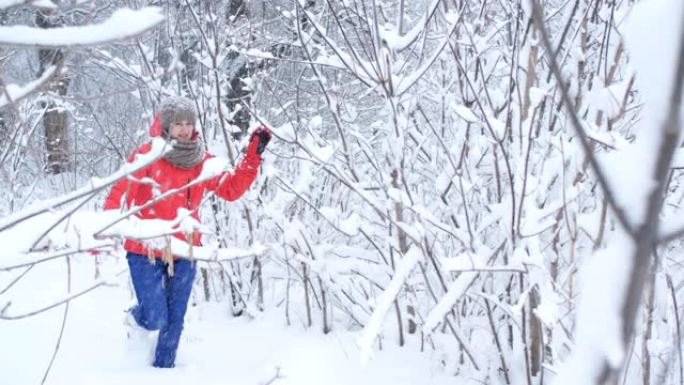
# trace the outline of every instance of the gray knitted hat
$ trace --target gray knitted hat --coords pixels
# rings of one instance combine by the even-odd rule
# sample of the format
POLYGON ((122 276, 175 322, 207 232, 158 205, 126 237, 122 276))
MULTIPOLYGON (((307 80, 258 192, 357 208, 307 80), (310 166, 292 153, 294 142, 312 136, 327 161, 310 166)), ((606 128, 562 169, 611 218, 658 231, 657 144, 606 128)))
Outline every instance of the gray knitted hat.
POLYGON ((189 98, 178 96, 172 96, 165 99, 161 104, 159 112, 160 114, 160 121, 164 135, 168 135, 170 125, 174 122, 185 121, 195 123, 197 118, 194 104, 189 98))

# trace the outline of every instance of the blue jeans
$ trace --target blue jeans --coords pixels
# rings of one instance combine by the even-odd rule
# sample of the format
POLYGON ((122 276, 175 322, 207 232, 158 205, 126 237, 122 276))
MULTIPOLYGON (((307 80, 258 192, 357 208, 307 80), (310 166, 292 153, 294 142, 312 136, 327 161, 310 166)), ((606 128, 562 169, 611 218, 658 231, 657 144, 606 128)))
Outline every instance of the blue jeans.
POLYGON ((126 257, 138 303, 131 311, 134 318, 140 326, 148 330, 159 330, 154 362, 153 366, 160 368, 171 368, 175 366, 175 359, 184 322, 184 318, 196 271, 195 261, 180 259, 174 261, 174 275, 169 277, 167 265, 159 259, 155 259, 155 264, 151 264, 147 256, 128 252, 126 257))

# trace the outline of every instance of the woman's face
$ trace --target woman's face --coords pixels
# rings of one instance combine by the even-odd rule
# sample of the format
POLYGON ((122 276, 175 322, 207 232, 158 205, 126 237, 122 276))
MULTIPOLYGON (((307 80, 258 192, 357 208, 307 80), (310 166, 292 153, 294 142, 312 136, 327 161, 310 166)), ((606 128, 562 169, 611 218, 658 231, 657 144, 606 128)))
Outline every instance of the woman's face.
POLYGON ((194 132, 194 123, 183 120, 183 121, 172 122, 169 131, 169 135, 171 139, 177 139, 190 140, 194 132))

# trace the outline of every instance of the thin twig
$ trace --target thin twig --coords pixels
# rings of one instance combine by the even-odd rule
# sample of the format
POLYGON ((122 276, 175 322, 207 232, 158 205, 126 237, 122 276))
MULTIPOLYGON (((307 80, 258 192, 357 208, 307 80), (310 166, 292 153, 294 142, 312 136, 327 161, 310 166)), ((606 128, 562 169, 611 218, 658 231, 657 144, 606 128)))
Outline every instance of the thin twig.
MULTIPOLYGON (((110 280, 102 280, 94 285, 77 293, 69 296, 57 302, 45 307, 16 315, 8 315, 6 314, 10 304, 8 303, 0 312, 0 319, 11 321, 23 319, 37 315, 69 302, 90 292, 102 286, 111 286, 110 280)), ((128 270, 124 269, 113 276, 118 277, 128 270)))
POLYGON ((29 250, 32 251, 37 251, 37 247, 42 239, 46 236, 55 228, 66 219, 71 217, 71 215, 77 211, 98 194, 94 193, 88 196, 72 208, 63 213, 61 217, 52 224, 39 235, 35 240, 29 250))
POLYGON ((491 307, 490 307, 488 298, 484 297, 485 306, 487 311, 487 315, 497 350, 498 351, 501 365, 501 370, 503 373, 506 384, 510 384, 509 374, 509 370, 506 363, 501 346, 501 344, 494 324, 491 307))
MULTIPOLYGON (((49 373, 53 365, 59 350, 63 336, 65 328, 68 312, 69 312, 70 302, 67 302, 65 305, 60 331, 55 347, 53 354, 46 370, 42 379, 41 385, 45 384, 49 373)), ((67 265, 67 291, 70 292, 71 290, 71 265, 70 260, 68 257, 66 261, 67 265)))
POLYGON ((8 291, 10 289, 18 282, 28 273, 35 267, 35 264, 32 264, 23 272, 19 275, 11 282, 1 291, 0 290, 0 295, 2 295, 8 291))
POLYGON ((93 194, 102 190, 117 182, 121 179, 126 177, 146 167, 153 162, 161 157, 164 153, 161 153, 157 156, 140 163, 119 178, 113 180, 109 180, 105 183, 94 188, 82 188, 64 196, 53 200, 46 205, 41 205, 35 208, 32 208, 12 216, 0 222, 0 232, 12 227, 32 217, 36 216, 83 197, 89 194, 93 194))
POLYGON ((8 271, 21 268, 28 267, 32 267, 41 263, 57 259, 66 257, 70 255, 90 251, 94 249, 106 248, 113 247, 115 243, 107 243, 103 244, 99 244, 95 247, 91 248, 81 248, 69 249, 56 252, 48 255, 40 259, 14 265, 4 266, 0 266, 0 271, 8 271))
POLYGON ((272 378, 271 378, 265 382, 261 383, 261 385, 270 385, 274 383, 275 381, 285 378, 281 375, 280 371, 280 367, 277 367, 275 368, 276 372, 272 378))

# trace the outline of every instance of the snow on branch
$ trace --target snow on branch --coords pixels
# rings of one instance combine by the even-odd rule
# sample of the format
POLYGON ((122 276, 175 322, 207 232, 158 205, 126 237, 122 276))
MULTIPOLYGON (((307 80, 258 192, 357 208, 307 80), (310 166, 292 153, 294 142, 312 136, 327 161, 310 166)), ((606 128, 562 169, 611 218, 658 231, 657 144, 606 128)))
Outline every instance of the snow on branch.
POLYGON ((136 36, 159 24, 164 18, 161 9, 157 7, 147 7, 139 10, 121 9, 115 11, 109 19, 102 23, 93 25, 74 26, 46 29, 21 25, 15 26, 0 26, 0 45, 57 48, 64 47, 92 46, 124 39, 136 36))
MULTIPOLYGON (((324 32, 326 29, 316 21, 314 16, 309 12, 303 9, 301 11, 312 25, 317 33, 332 50, 349 72, 355 76, 366 85, 370 87, 377 82, 377 79, 372 64, 366 61, 362 60, 353 47, 349 46, 352 56, 348 54, 340 47, 324 32)), ((305 31, 300 31, 300 35, 306 35, 306 40, 302 39, 303 46, 312 44, 312 39, 305 31)))
POLYGON ((131 215, 95 239, 95 230, 103 223, 110 223, 118 217, 119 213, 110 210, 103 212, 81 212, 72 214, 69 221, 65 221, 59 226, 53 226, 54 218, 61 217, 61 213, 48 213, 33 218, 12 229, 0 234, 0 241, 7 242, 14 241, 0 264, 0 271, 9 271, 97 249, 99 251, 109 251, 114 249, 120 239, 131 239, 145 243, 148 247, 162 249, 168 245, 173 256, 208 262, 224 261, 263 255, 267 249, 264 245, 256 244, 247 249, 235 248, 217 248, 210 246, 193 246, 171 235, 175 233, 199 229, 199 223, 188 215, 180 217, 176 220, 144 220, 131 215), (51 230, 43 237, 40 245, 45 251, 31 252, 31 247, 34 242, 26 228, 40 229, 51 226, 51 230))
POLYGON ((4 92, 0 96, 0 109, 10 104, 13 104, 41 88, 45 85, 48 84, 55 74, 58 73, 56 66, 51 66, 37 79, 20 86, 13 84, 6 85, 4 92))
POLYGON ((397 83, 396 95, 400 96, 412 87, 427 71, 441 54, 444 49, 449 42, 451 36, 462 19, 463 12, 459 12, 458 14, 450 14, 446 16, 452 23, 452 24, 439 46, 428 60, 412 74, 399 80, 397 83))
POLYGON ((58 5, 49 0, 0 0, 0 9, 5 9, 22 5, 29 6, 46 9, 56 9, 58 5))
POLYGON ((451 285, 448 291, 437 304, 433 310, 429 314, 426 319, 423 329, 426 333, 430 333, 444 318, 448 312, 452 309, 457 300, 463 296, 467 290, 479 275, 479 272, 463 272, 458 277, 451 285))
POLYGON ((387 26, 379 31, 382 39, 388 42, 388 47, 399 52, 407 48, 418 39, 422 32, 424 32, 442 0, 435 0, 427 7, 426 11, 409 31, 400 35, 393 25, 390 29, 387 26))
POLYGON ((96 178, 91 179, 90 184, 68 194, 57 198, 48 200, 40 204, 33 205, 28 209, 16 213, 0 220, 0 232, 5 230, 27 219, 45 212, 50 211, 59 206, 68 203, 85 196, 99 191, 115 183, 120 179, 129 175, 145 167, 160 157, 171 148, 166 142, 160 138, 156 138, 152 142, 151 150, 145 154, 138 155, 134 162, 125 164, 122 168, 115 173, 105 178, 100 179, 96 178))
POLYGON ((13 302, 6 303, 0 310, 0 319, 8 321, 15 321, 34 316, 45 312, 55 308, 61 305, 66 304, 77 298, 81 297, 90 292, 103 286, 115 286, 118 278, 124 274, 127 270, 125 269, 97 281, 97 282, 87 288, 59 300, 47 306, 17 314, 9 314, 8 311, 13 302))
POLYGON ((219 261, 262 255, 266 249, 262 246, 256 245, 247 250, 190 246, 185 242, 172 236, 177 233, 186 233, 201 230, 201 225, 191 215, 191 211, 179 210, 176 220, 143 220, 133 215, 141 210, 182 190, 210 179, 228 175, 226 171, 231 166, 225 158, 215 157, 208 160, 199 176, 184 186, 165 192, 144 205, 133 207, 121 213, 116 210, 109 210, 105 212, 82 212, 74 213, 72 209, 55 212, 54 208, 82 197, 94 193, 154 161, 168 148, 163 140, 155 139, 152 150, 148 153, 139 155, 133 163, 127 164, 116 173, 104 179, 91 181, 91 185, 66 196, 18 213, 0 222, 0 242, 4 241, 12 246, 0 270, 10 270, 94 249, 110 249, 114 244, 111 239, 132 239, 148 244, 150 248, 161 249, 169 245, 173 254, 179 257, 210 261, 219 261), (25 238, 22 234, 33 234, 37 228, 40 234, 38 238, 25 238))
POLYGON ((359 342, 361 349, 362 360, 364 363, 368 361, 372 355, 372 348, 373 342, 379 333, 384 317, 399 293, 401 288, 416 264, 423 256, 416 247, 411 247, 406 254, 397 267, 391 281, 382 294, 378 297, 375 309, 370 317, 363 330, 359 342))
MULTIPOLYGON (((617 200, 614 187, 609 182, 604 168, 595 155, 590 144, 587 133, 579 117, 576 112, 575 106, 569 95, 567 87, 563 86, 565 83, 559 64, 555 55, 549 54, 549 65, 554 76, 558 83, 562 101, 566 109, 570 121, 577 134, 580 143, 583 149, 609 204, 620 223, 628 232, 633 233, 633 225, 630 221, 624 209, 617 200)), ((537 26, 541 34, 541 40, 547 52, 551 53, 554 52, 548 32, 544 23, 544 18, 540 6, 536 0, 530 0, 533 12, 533 19, 537 26)))
MULTIPOLYGON (((229 175, 225 172, 229 171, 230 163, 226 158, 214 157, 207 160, 204 165, 200 174, 188 183, 175 189, 169 190, 140 206, 133 207, 123 213, 115 220, 107 222, 105 225, 94 232, 96 237, 106 234, 106 231, 121 221, 126 219, 144 209, 153 205, 162 200, 174 195, 191 187, 202 183, 210 179, 224 175, 220 178, 225 178, 229 175)), ((222 179, 219 183, 223 183, 222 179)))
MULTIPOLYGON (((640 91, 644 96, 643 115, 636 130, 635 138, 628 148, 617 151, 612 170, 599 168, 591 151, 587 152, 605 195, 622 227, 612 232, 613 236, 604 248, 597 251, 589 262, 579 270, 583 280, 581 292, 582 297, 577 313, 577 331, 572 356, 563 364, 555 384, 604 384, 617 382, 629 360, 628 349, 633 342, 637 321, 646 288, 654 283, 653 264, 660 265, 658 254, 653 255, 657 245, 661 222, 661 213, 675 152, 680 141, 682 101, 684 86, 684 30, 681 23, 684 7, 680 0, 662 0, 637 3, 623 31, 640 91), (621 172, 619 183, 607 178, 614 177, 615 169, 621 172), (649 28, 653 20, 658 20, 659 28, 649 28), (661 59, 659 66, 653 66, 653 57, 661 59)), ((548 52, 552 52, 539 3, 535 0, 531 0, 535 19, 548 52)), ((567 107, 571 107, 566 89, 562 85, 555 58, 552 54, 549 62, 560 84, 561 94, 567 107)), ((590 150, 586 143, 586 136, 573 109, 567 108, 585 149, 590 150)), ((643 382, 648 383, 648 371, 643 382)))
POLYGON ((581 298, 577 316, 577 329, 573 354, 561 367, 556 384, 560 385, 571 384, 593 384, 603 369, 605 360, 613 367, 618 367, 624 358, 626 353, 622 346, 621 335, 623 324, 621 313, 622 297, 628 285, 627 277, 632 264, 625 256, 630 256, 635 250, 634 241, 623 231, 617 231, 606 248, 597 251, 587 263, 580 267, 581 298))

